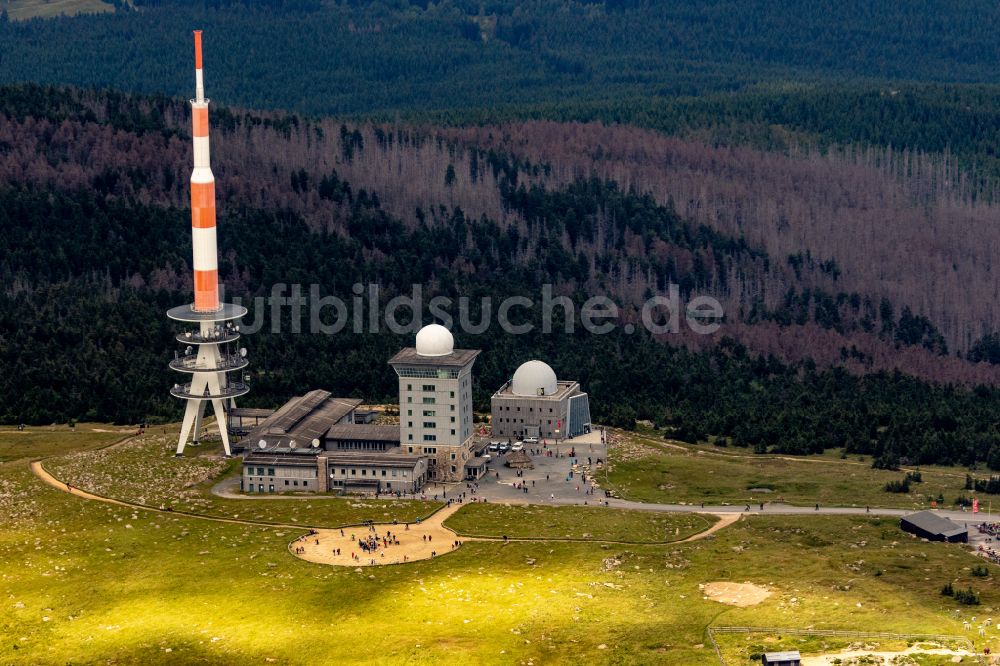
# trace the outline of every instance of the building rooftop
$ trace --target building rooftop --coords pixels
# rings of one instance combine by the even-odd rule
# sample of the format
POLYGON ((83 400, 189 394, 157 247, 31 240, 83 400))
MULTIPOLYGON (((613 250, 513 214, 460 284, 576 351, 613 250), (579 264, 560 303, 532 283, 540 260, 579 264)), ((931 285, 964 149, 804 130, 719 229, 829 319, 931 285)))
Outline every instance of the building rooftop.
POLYGON ((233 408, 229 410, 230 415, 234 417, 262 418, 266 418, 272 415, 275 410, 258 408, 233 408))
POLYGON ((554 393, 543 395, 524 395, 516 393, 513 390, 511 381, 506 382, 492 397, 497 397, 524 400, 548 400, 557 401, 563 398, 572 391, 573 388, 579 386, 578 381, 560 380, 556 384, 556 389, 554 393))
POLYGON ((967 529, 957 523, 934 512, 928 510, 910 514, 905 516, 901 520, 917 527, 927 532, 940 535, 945 537, 949 537, 967 532, 967 529))
POLYGON ((798 660, 801 659, 799 651, 784 651, 780 652, 772 652, 764 654, 765 659, 770 662, 798 660))
POLYGON ((243 458, 243 465, 270 465, 315 467, 318 455, 322 453, 322 449, 312 448, 292 448, 280 446, 266 449, 257 449, 249 451, 243 458))
POLYGON ((409 347, 401 350, 388 361, 391 366, 430 366, 463 367, 471 363, 479 354, 481 350, 463 349, 454 349, 450 354, 435 356, 428 356, 419 354, 416 348, 409 347))
POLYGON ((249 447, 255 446, 258 440, 263 439, 270 445, 287 445, 293 440, 303 447, 308 447, 312 440, 321 438, 331 427, 361 404, 362 400, 353 398, 333 398, 329 392, 322 390, 315 390, 292 399, 268 417, 248 434, 249 447))
POLYGON ((326 438, 336 440, 379 441, 393 441, 399 444, 400 438, 400 425, 350 424, 335 424, 326 431, 326 438))

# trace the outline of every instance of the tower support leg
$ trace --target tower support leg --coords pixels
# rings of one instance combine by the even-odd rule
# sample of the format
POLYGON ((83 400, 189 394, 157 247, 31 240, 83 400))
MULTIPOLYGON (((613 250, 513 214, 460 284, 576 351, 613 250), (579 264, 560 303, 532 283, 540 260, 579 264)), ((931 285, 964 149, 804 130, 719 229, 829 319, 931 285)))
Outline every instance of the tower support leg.
POLYGON ((197 414, 200 410, 201 401, 193 400, 188 400, 186 406, 176 452, 177 457, 182 455, 190 432, 195 421, 197 414))
POLYGON ((203 420, 206 408, 206 401, 196 401, 198 406, 192 434, 192 446, 197 446, 200 441, 200 437, 203 427, 203 420))
POLYGON ((224 408, 224 401, 220 399, 211 400, 213 406, 223 445, 226 456, 231 456, 231 449, 230 445, 227 421, 224 408))

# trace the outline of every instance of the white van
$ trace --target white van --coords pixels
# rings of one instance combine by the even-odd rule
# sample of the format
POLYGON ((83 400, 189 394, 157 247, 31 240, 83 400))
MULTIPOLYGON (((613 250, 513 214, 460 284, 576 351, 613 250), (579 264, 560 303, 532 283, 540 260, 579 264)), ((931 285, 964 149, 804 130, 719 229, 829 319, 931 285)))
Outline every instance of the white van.
POLYGON ((512 451, 520 451, 524 449, 524 446, 525 442, 518 441, 513 444, 511 448, 512 451))

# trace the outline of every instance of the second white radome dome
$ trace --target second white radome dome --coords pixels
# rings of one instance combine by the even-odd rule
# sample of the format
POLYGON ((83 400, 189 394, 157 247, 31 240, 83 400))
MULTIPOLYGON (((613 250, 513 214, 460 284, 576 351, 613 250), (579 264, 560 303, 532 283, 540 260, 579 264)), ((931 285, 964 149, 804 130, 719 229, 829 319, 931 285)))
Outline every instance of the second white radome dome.
POLYGON ((454 352, 454 339, 452 334, 448 329, 441 325, 437 324, 430 324, 420 329, 416 336, 416 351, 418 355, 425 356, 445 356, 454 352))
POLYGON ((557 377, 553 369, 547 364, 539 360, 532 360, 522 364, 515 372, 513 376, 511 388, 513 394, 523 396, 554 395, 557 391, 557 377))

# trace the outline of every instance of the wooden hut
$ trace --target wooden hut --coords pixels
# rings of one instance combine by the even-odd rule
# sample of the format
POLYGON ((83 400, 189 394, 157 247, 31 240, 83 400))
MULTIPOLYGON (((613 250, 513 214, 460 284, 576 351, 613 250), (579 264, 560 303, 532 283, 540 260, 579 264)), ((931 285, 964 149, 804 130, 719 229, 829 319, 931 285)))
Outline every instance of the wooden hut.
POLYGON ((509 452, 505 458, 505 465, 510 468, 515 469, 534 469, 534 465, 531 456, 523 450, 509 452))

